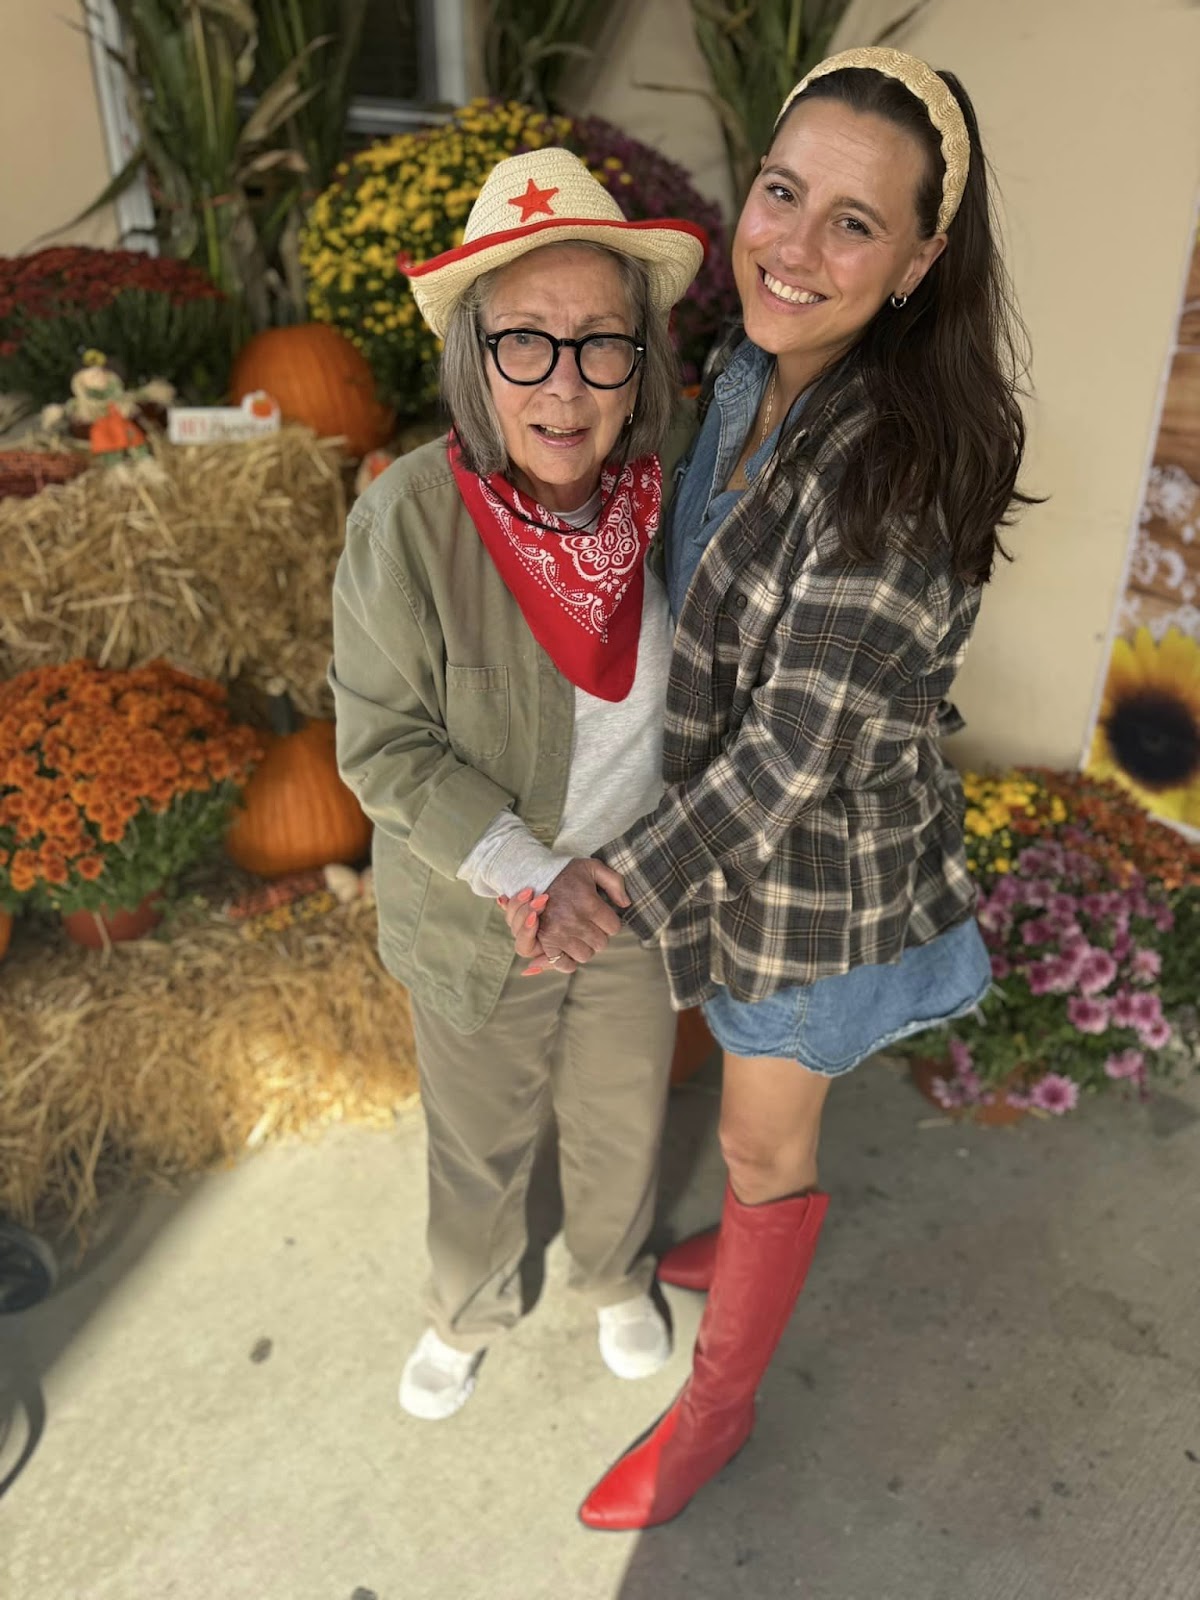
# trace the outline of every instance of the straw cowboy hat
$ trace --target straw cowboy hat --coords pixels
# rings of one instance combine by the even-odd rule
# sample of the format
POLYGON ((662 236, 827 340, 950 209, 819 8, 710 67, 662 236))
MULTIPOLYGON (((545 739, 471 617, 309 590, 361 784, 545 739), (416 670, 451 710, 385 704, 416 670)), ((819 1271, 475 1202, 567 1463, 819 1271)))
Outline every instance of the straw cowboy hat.
POLYGON ((540 246, 571 241, 588 241, 643 260, 649 269, 652 298, 660 309, 667 310, 682 297, 702 264, 708 237, 700 226, 678 219, 627 221, 617 203, 577 157, 563 148, 545 148, 502 160, 493 168, 469 214, 462 245, 418 265, 402 256, 398 264, 409 279, 416 303, 434 334, 443 338, 455 304, 476 278, 540 246))

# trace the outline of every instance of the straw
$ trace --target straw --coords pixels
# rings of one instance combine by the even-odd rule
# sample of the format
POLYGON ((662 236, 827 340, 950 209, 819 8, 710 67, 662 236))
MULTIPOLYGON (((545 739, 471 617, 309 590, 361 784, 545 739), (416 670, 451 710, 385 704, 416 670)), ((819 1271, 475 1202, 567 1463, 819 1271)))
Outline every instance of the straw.
POLYGON ((0 1214, 28 1224, 49 1218, 76 1226, 113 1190, 178 1180, 274 1139, 312 1135, 342 1121, 386 1128, 417 1090, 407 995, 379 964, 374 907, 361 900, 333 907, 317 918, 256 938, 220 907, 247 882, 228 868, 223 884, 178 912, 164 936, 115 945, 102 955, 70 944, 56 927, 19 925, 0 973, 0 1214))
POLYGON ((241 691, 263 691, 270 679, 285 679, 296 707, 306 714, 329 715, 332 702, 325 677, 332 648, 330 588, 343 541, 346 504, 339 447, 296 426, 254 441, 182 447, 153 437, 153 459, 138 466, 95 468, 71 483, 46 488, 31 499, 0 499, 0 677, 34 666, 87 656, 123 668, 158 657, 234 685, 235 704, 241 691))

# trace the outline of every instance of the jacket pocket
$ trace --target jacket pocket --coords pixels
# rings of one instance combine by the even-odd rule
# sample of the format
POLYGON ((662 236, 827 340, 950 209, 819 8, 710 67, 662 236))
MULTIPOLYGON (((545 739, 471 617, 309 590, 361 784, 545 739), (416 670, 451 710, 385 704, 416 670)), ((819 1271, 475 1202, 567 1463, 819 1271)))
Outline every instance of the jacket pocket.
POLYGON ((447 731, 455 752, 468 761, 491 761, 503 754, 508 744, 510 725, 508 670, 505 666, 489 667, 485 666, 467 667, 448 664, 446 669, 447 731))

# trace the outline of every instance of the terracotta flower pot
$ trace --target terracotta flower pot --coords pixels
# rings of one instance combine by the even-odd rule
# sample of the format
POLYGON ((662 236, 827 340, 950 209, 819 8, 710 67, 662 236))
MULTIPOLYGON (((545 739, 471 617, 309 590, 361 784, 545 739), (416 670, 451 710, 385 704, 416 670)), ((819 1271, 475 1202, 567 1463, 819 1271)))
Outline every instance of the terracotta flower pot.
POLYGON ((676 1086, 689 1080, 707 1060, 716 1047, 715 1042, 706 1024, 702 1010, 698 1007, 680 1012, 677 1022, 676 1044, 670 1075, 670 1084, 676 1086))
POLYGON ((0 910, 0 960, 7 952, 10 942, 12 926, 12 914, 0 910))
POLYGON ((997 1100, 989 1105, 980 1104, 958 1108, 943 1107, 934 1095, 932 1086, 934 1079, 940 1077, 953 1080, 953 1068, 947 1059, 917 1057, 910 1060, 910 1077, 923 1096, 943 1114, 958 1120, 970 1121, 983 1126, 1008 1126, 1023 1120, 1028 1114, 1026 1108, 1011 1106, 1004 1098, 1005 1088, 996 1089, 997 1100))
POLYGON ((103 949, 107 944, 128 941, 142 937, 154 929, 162 920, 162 900, 158 892, 150 895, 132 910, 100 908, 94 911, 81 910, 62 914, 62 925, 68 937, 77 943, 92 949, 103 949))

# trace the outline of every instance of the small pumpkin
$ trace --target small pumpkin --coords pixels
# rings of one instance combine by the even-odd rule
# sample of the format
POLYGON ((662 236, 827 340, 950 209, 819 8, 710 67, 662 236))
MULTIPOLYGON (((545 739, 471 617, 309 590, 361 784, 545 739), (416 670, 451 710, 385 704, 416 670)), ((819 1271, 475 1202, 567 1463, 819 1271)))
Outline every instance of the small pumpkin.
POLYGON ((359 458, 388 442, 395 415, 378 401, 372 370, 361 352, 337 329, 325 323, 314 322, 265 330, 252 337, 235 358, 230 380, 230 397, 239 405, 246 395, 262 390, 277 400, 284 418, 308 425, 321 437, 345 436, 348 453, 359 458))
POLYGON ((226 835, 226 851, 236 864, 260 876, 274 878, 336 863, 355 863, 369 851, 372 828, 353 793, 342 781, 337 768, 334 723, 320 719, 299 719, 287 694, 272 695, 268 704, 273 731, 265 737, 266 751, 243 793, 241 806, 226 835))

